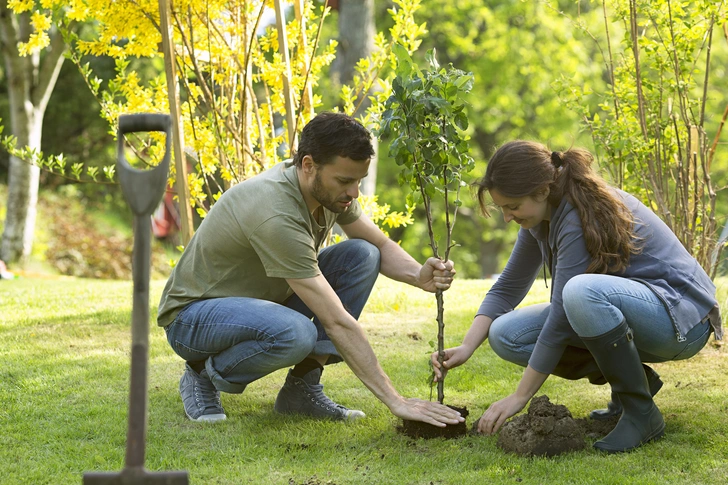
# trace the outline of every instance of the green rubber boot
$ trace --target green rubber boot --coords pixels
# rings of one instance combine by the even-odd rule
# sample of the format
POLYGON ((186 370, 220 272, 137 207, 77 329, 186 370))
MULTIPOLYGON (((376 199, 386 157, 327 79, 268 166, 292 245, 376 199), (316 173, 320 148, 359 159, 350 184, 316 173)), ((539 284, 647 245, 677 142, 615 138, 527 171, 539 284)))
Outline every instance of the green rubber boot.
MULTIPOLYGON (((590 414, 590 418, 596 420, 608 420, 614 417, 619 416, 622 412, 622 406, 618 396, 618 395, 612 391, 611 400, 608 404, 606 409, 593 410, 590 414)), ((643 366, 648 382, 650 393, 653 398, 662 387, 663 383, 659 376, 652 368, 645 364, 643 366)))
POLYGON ((594 357, 606 380, 610 383, 612 390, 618 397, 623 409, 620 419, 613 431, 593 445, 596 449, 610 453, 625 452, 636 448, 647 442, 660 438, 664 433, 665 425, 662 415, 652 399, 647 377, 645 373, 636 347, 633 340, 633 333, 624 320, 620 325, 606 333, 596 337, 582 337, 583 341, 594 357))

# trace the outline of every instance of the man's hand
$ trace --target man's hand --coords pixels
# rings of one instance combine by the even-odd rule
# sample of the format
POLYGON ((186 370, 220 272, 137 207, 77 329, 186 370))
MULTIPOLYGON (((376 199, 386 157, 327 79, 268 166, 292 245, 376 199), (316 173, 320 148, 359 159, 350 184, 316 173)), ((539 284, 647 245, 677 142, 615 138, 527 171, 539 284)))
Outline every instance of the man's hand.
POLYGON ((458 412, 439 403, 412 398, 401 400, 390 408, 391 412, 400 418, 415 421, 422 421, 440 427, 444 427, 448 424, 457 424, 465 420, 458 412))
POLYGON ((444 350, 443 368, 441 369, 438 360, 438 351, 431 353, 431 361, 435 375, 434 382, 439 382, 446 375, 449 370, 465 363, 472 355, 475 349, 471 349, 461 344, 460 346, 444 350))
POLYGON ((500 427, 504 424, 506 420, 523 409, 528 402, 530 400, 515 393, 505 398, 494 403, 488 408, 478 422, 478 432, 488 435, 496 433, 500 427))
POLYGON ((454 269, 454 263, 451 261, 444 262, 436 258, 429 258, 422 267, 418 276, 417 286, 426 291, 430 292, 434 292, 438 289, 447 290, 450 286, 456 273, 454 269))

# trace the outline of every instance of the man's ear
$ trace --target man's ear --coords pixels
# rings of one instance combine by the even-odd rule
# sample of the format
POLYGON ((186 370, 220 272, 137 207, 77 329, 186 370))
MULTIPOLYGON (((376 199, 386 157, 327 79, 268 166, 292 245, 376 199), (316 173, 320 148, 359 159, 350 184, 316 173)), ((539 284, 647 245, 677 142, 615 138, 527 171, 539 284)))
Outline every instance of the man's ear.
POLYGON ((310 174, 314 173, 315 167, 315 163, 313 159, 310 155, 306 155, 302 158, 301 163, 301 165, 303 170, 305 174, 310 174))

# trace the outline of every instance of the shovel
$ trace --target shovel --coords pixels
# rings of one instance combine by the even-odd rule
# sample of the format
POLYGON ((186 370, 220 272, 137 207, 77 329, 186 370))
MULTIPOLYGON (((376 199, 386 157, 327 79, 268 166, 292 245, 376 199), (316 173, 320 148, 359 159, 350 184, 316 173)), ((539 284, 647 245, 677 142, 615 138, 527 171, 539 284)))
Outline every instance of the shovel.
POLYGON ((121 472, 100 472, 84 473, 83 485, 128 485, 132 484, 185 485, 189 484, 187 472, 150 472, 144 469, 147 419, 147 382, 149 318, 149 290, 151 247, 151 215, 159 203, 166 189, 170 159, 171 133, 171 121, 169 115, 157 114, 134 114, 119 116, 117 155, 116 168, 124 197, 134 216, 134 240, 132 264, 133 282, 131 376, 129 402, 129 416, 125 465, 121 472), (158 131, 166 132, 166 150, 164 158, 157 167, 146 171, 135 169, 126 161, 124 151, 124 133, 158 131))

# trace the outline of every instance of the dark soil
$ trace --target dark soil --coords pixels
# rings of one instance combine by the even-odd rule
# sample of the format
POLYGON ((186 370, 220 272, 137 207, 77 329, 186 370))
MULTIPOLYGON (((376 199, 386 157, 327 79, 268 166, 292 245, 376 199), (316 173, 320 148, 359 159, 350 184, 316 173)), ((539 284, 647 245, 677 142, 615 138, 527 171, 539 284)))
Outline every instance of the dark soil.
POLYGON ((619 420, 619 415, 608 420, 603 421, 595 420, 588 418, 582 418, 576 419, 577 424, 583 431, 586 437, 592 440, 597 440, 602 438, 611 432, 614 428, 619 420))
MULTIPOLYGON (((403 420, 403 426, 396 428, 401 433, 412 438, 424 438, 426 439, 439 437, 449 439, 457 438, 467 434, 467 428, 466 421, 453 425, 448 425, 445 427, 440 427, 419 421, 403 420)), ((465 408, 447 405, 452 409, 458 411, 462 417, 467 418, 469 411, 465 408)))
POLYGON ((513 418, 502 427, 498 435, 497 445, 505 451, 524 456, 554 456, 567 452, 580 450, 586 447, 586 438, 597 439, 603 437, 613 429, 619 418, 614 418, 607 421, 598 421, 585 418, 575 420, 565 406, 552 404, 547 396, 540 396, 532 400, 527 413, 513 418))

